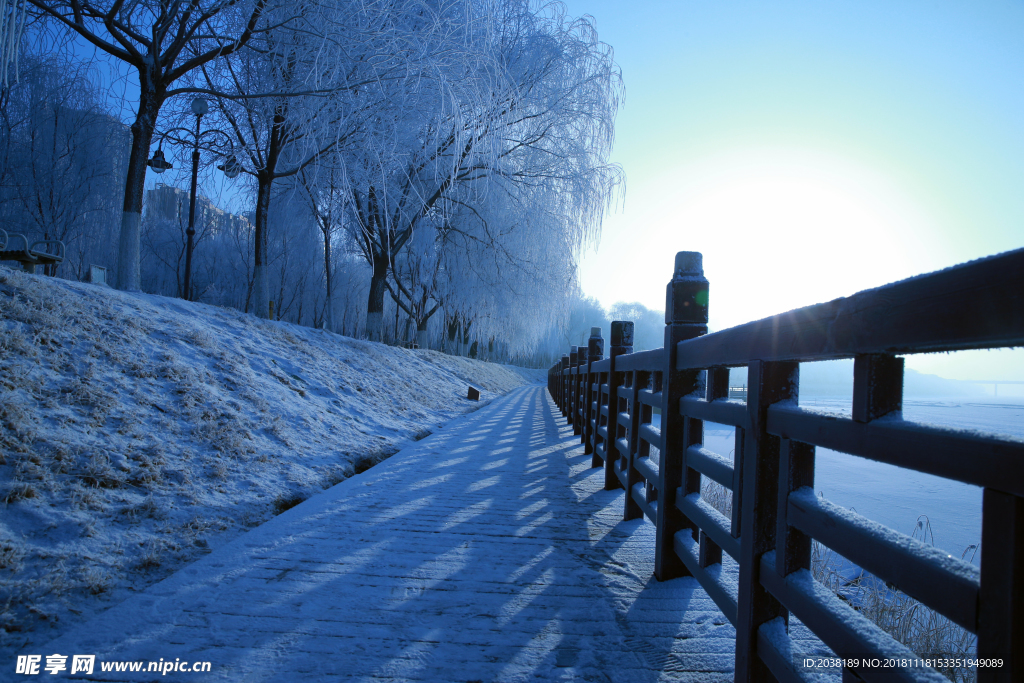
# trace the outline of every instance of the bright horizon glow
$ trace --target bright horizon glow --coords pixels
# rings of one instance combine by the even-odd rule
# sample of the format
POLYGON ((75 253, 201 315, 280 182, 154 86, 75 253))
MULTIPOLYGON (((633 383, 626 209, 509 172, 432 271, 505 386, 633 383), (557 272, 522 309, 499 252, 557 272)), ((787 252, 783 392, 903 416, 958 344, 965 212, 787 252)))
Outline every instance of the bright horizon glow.
MULTIPOLYGON (((935 225, 920 205, 899 194, 885 179, 837 158, 788 150, 765 149, 725 155, 680 167, 644 187, 641 208, 630 220, 643 228, 644 240, 636 243, 634 230, 609 230, 592 262, 609 253, 613 262, 639 256, 650 261, 651 267, 618 281, 602 277, 603 267, 584 270, 583 290, 607 307, 618 301, 639 301, 649 308, 664 310, 665 286, 671 275, 675 251, 647 254, 646 244, 680 244, 678 235, 686 235, 686 249, 704 253, 704 272, 710 283, 709 328, 719 330, 806 306, 824 302, 968 260, 931 238, 935 225), (822 260, 821 253, 839 254, 838 259, 822 260)), ((1021 353, 1018 349, 907 356, 907 367, 953 379, 1008 379, 1005 366, 1021 364, 1021 353)))
MULTIPOLYGON (((623 207, 606 217, 598 250, 586 253, 581 266, 581 289, 607 307, 618 301, 637 301, 661 311, 676 250, 701 251, 710 285, 710 327, 722 329, 1024 246, 1024 194, 1019 190, 1024 171, 1024 103, 1024 7, 1010 3, 984 5, 892 4, 878 0, 823 5, 809 0, 784 0, 769 5, 741 0, 727 5, 661 1, 627 6, 607 0, 569 0, 569 13, 593 15, 601 39, 613 47, 626 84, 626 103, 617 121, 615 160, 627 171, 627 190, 623 207)), ((907 367, 953 379, 1024 380, 1024 349, 907 356, 907 367)))
MULTIPOLYGON (((597 258, 607 252, 620 259, 624 253, 647 250, 649 244, 677 245, 705 254, 704 267, 712 286, 711 327, 719 329, 841 296, 917 274, 905 257, 912 252, 941 268, 942 259, 938 249, 920 239, 928 231, 927 217, 914 205, 863 170, 826 156, 765 149, 707 159, 677 168, 639 189, 641 209, 629 212, 634 229, 606 231, 597 258), (827 262, 819 258, 823 252, 841 255, 827 262), (749 274, 758 284, 752 287, 749 277, 737 277, 738 273, 749 274), (634 237, 642 228, 643 240, 638 243, 634 237)), ((673 248, 655 257, 664 260, 665 268, 649 268, 631 277, 625 287, 636 295, 627 297, 656 309, 664 309, 664 286, 672 272, 673 248)), ((625 293, 620 285, 586 270, 583 289, 607 305, 625 293)))

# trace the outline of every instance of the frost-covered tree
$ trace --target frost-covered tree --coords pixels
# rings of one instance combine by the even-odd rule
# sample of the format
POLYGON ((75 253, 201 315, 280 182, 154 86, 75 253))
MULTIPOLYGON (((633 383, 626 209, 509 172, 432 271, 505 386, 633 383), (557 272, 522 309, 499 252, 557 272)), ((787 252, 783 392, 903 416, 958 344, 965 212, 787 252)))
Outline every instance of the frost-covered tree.
POLYGON ((335 242, 341 239, 345 216, 345 199, 347 195, 346 187, 337 168, 324 168, 321 175, 315 176, 311 173, 301 172, 299 178, 299 183, 311 214, 322 236, 325 292, 325 300, 322 327, 330 331, 337 331, 336 309, 337 303, 335 298, 333 264, 336 257, 335 242))
POLYGON ((237 217, 232 220, 225 221, 214 231, 209 231, 203 242, 203 248, 195 253, 193 265, 193 281, 198 300, 245 310, 251 298, 253 283, 252 247, 253 231, 251 223, 243 217, 237 217))
MULTIPOLYGON (((538 14, 525 2, 506 2, 487 7, 475 29, 466 33, 476 65, 448 79, 458 97, 453 106, 439 94, 422 90, 393 116, 395 134, 366 147, 362 157, 353 163, 353 235, 372 270, 366 327, 372 339, 379 336, 387 279, 398 277, 393 267, 404 250, 415 246, 442 251, 457 246, 444 235, 463 233, 475 249, 483 245, 501 252, 498 260, 477 259, 469 269, 470 252, 462 253, 459 267, 447 269, 448 290, 464 299, 484 281, 493 283, 506 276, 524 286, 527 268, 508 267, 513 253, 546 230, 558 230, 556 242, 571 258, 557 258, 559 272, 548 272, 564 291, 575 280, 575 261, 582 247, 597 235, 604 211, 621 181, 619 170, 607 163, 622 83, 608 48, 599 41, 588 20, 567 20, 561 4, 546 5, 538 14), (439 233, 438 239, 412 239, 420 229, 439 233), (538 201, 551 216, 544 219, 536 209, 538 201), (464 274, 474 281, 459 283, 464 274), (493 267, 482 279, 481 269, 493 267)), ((446 311, 450 331, 460 327, 463 344, 471 326, 500 318, 495 300, 488 307, 472 311, 464 305, 446 311)), ((406 302, 412 308, 419 296, 409 291, 406 302)))
POLYGON ((459 173, 459 163, 452 164, 452 151, 462 147, 463 162, 477 147, 467 135, 474 126, 467 118, 478 118, 487 107, 486 95, 495 89, 495 65, 487 45, 493 24, 490 5, 469 0, 442 0, 434 3, 417 3, 401 23, 406 34, 403 40, 415 58, 409 60, 407 70, 394 72, 394 78, 378 80, 376 90, 363 89, 359 97, 375 96, 378 102, 367 108, 358 143, 345 153, 343 162, 349 187, 347 233, 371 270, 366 316, 366 334, 373 339, 382 339, 384 306, 389 273, 396 259, 409 243, 420 221, 434 221, 435 206, 459 173))
POLYGON ((305 325, 317 326, 322 324, 323 312, 323 288, 319 270, 309 266, 317 261, 320 248, 318 229, 305 201, 304 194, 293 179, 278 184, 268 217, 268 285, 271 289, 275 303, 275 318, 305 325))
MULTIPOLYGON (((561 352, 566 353, 569 346, 585 346, 590 336, 593 327, 601 327, 603 336, 607 339, 610 332, 610 317, 596 299, 582 294, 572 305, 571 312, 561 332, 561 352)), ((623 318, 630 321, 632 318, 623 318)))
MULTIPOLYGON (((307 146, 312 126, 328 101, 286 94, 270 97, 253 97, 266 92, 289 92, 304 87, 310 76, 310 54, 296 33, 280 29, 253 41, 247 50, 229 60, 223 60, 210 69, 203 68, 204 80, 209 88, 222 90, 232 98, 222 97, 217 100, 217 112, 237 140, 243 171, 254 178, 256 194, 254 217, 254 276, 253 309, 258 316, 267 318, 269 311, 268 237, 267 232, 274 182, 280 178, 290 177, 317 159, 318 150, 307 146)), ((275 17, 269 16, 267 20, 273 23, 275 17)))
MULTIPOLYGON (((141 260, 140 273, 145 291, 178 297, 183 296, 183 269, 186 246, 186 221, 181 218, 187 211, 187 207, 174 218, 157 216, 150 212, 144 216, 141 228, 141 260)), ((203 231, 197 229, 197 237, 201 237, 203 231)), ((199 299, 197 290, 195 299, 199 299)))
POLYGON ((609 314, 613 320, 628 320, 634 322, 634 350, 639 351, 653 349, 662 347, 664 343, 665 317, 664 311, 649 309, 639 302, 616 302, 609 310, 609 314))
MULTIPOLYGON (((178 206, 172 215, 160 215, 151 209, 144 214, 141 235, 142 245, 141 268, 142 282, 145 291, 176 297, 184 297, 184 270, 187 244, 188 208, 188 197, 184 192, 177 196, 178 206)), ((193 263, 193 271, 198 271, 207 245, 218 228, 202 208, 207 201, 200 197, 195 218, 195 231, 194 245, 197 249, 197 257, 193 263)), ((193 277, 191 300, 201 300, 212 283, 208 277, 193 277)))
POLYGON ((359 139, 367 128, 376 126, 382 109, 400 104, 392 100, 391 81, 408 82, 413 75, 422 80, 424 68, 432 68, 432 55, 442 52, 435 37, 449 31, 434 5, 412 0, 384 3, 364 3, 325 0, 288 6, 283 12, 266 11, 262 20, 279 26, 251 40, 244 51, 203 70, 207 87, 225 94, 218 101, 219 114, 235 134, 245 170, 256 180, 254 287, 254 306, 257 314, 264 315, 266 292, 266 228, 273 182, 303 173, 305 186, 315 195, 315 185, 323 181, 340 189, 345 176, 336 160, 347 144, 359 139))
POLYGON ((557 196, 540 188, 534 193, 526 193, 520 185, 517 194, 493 191, 486 202, 480 201, 476 207, 461 206, 436 233, 442 246, 437 298, 442 302, 450 325, 449 339, 455 341, 455 322, 461 329, 461 345, 498 340, 515 354, 531 348, 548 328, 561 322, 576 293, 575 254, 556 213, 552 212, 550 201, 557 196))
POLYGON ((447 265, 445 261, 444 242, 428 231, 419 231, 412 239, 433 240, 436 244, 414 245, 401 253, 391 265, 393 283, 385 279, 385 285, 396 307, 407 315, 410 327, 407 341, 415 341, 420 348, 426 348, 430 346, 428 332, 430 321, 441 309, 443 302, 443 292, 441 285, 447 265))
MULTIPOLYGON (((19 82, 10 86, 0 99, 0 141, 3 157, 2 174, 4 209, 8 229, 27 233, 35 239, 55 239, 63 241, 67 247, 65 270, 73 270, 78 277, 87 257, 106 236, 92 234, 96 230, 106 233, 102 225, 110 219, 123 169, 124 140, 119 138, 119 126, 99 105, 98 89, 84 64, 64 61, 56 57, 43 58, 29 57, 20 74, 19 82)), ((56 274, 57 266, 48 266, 47 274, 56 274)))
POLYGON ((28 15, 26 0, 12 0, 0 4, 0 83, 6 88, 11 83, 9 78, 12 67, 16 78, 18 73, 19 44, 23 33, 28 15))
POLYGON ((140 286, 140 234, 145 176, 150 145, 161 109, 167 100, 177 94, 196 91, 181 84, 181 79, 196 69, 240 50, 256 35, 271 27, 259 20, 272 3, 291 4, 282 0, 27 0, 36 16, 80 37, 111 58, 129 65, 138 81, 139 99, 131 127, 132 143, 126 177, 118 250, 117 282, 120 289, 137 290, 140 286))

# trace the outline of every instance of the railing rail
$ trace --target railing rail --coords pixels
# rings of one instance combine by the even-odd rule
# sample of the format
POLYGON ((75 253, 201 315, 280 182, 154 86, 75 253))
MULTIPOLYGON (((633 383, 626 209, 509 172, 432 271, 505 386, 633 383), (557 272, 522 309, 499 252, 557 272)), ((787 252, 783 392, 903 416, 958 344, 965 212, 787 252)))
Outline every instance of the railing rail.
POLYGON ((1003 661, 1001 666, 977 666, 977 681, 1024 681, 1024 442, 1010 437, 952 430, 902 420, 903 360, 897 354, 1024 346, 1024 250, 1017 250, 707 335, 708 282, 703 277, 700 253, 679 252, 667 295, 665 348, 632 354, 632 322, 613 321, 609 357, 605 360, 599 327, 594 329, 587 347, 575 348, 549 371, 549 390, 597 465, 605 468, 605 488, 625 488, 624 520, 646 516, 656 525, 655 574, 660 581, 687 575, 695 577, 736 627, 736 681, 810 680, 799 664, 799 645, 788 637, 789 615, 794 615, 838 655, 859 663, 844 670, 844 681, 945 680, 915 655, 813 579, 810 572, 811 543, 816 540, 977 636, 977 658, 1003 661), (981 569, 813 495, 814 465, 817 446, 983 487, 981 569), (800 362, 854 358, 852 416, 843 417, 799 406, 800 362), (734 457, 724 457, 703 446, 704 421, 735 427, 734 457), (700 497, 703 476, 719 484, 732 494, 732 516, 728 517, 700 497), (913 660, 908 665, 874 668, 862 664, 872 660, 913 660), (745 368, 745 377, 730 383, 730 368, 745 368))

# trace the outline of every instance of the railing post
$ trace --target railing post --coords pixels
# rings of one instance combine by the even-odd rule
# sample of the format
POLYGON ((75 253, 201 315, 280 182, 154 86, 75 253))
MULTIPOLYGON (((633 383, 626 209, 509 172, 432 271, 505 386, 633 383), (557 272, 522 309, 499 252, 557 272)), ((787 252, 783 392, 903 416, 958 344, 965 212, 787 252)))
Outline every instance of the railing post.
MULTIPOLYGON (((628 446, 626 476, 626 490, 624 510, 624 520, 641 519, 645 516, 643 510, 633 496, 634 487, 645 481, 645 477, 635 468, 635 463, 641 455, 642 444, 639 438, 639 427, 642 421, 643 408, 639 401, 639 395, 640 387, 645 385, 651 373, 637 370, 631 373, 630 397, 623 402, 628 401, 630 421, 627 434, 628 446)), ((651 486, 649 481, 646 486, 651 486)))
MULTIPOLYGON (((585 376, 584 403, 584 425, 582 438, 584 445, 584 454, 590 454, 594 452, 593 436, 596 425, 595 393, 593 387, 595 378, 592 369, 593 364, 603 359, 604 342, 600 327, 592 327, 590 337, 588 341, 587 366, 587 372, 585 376)), ((592 467, 598 467, 601 463, 600 458, 595 454, 592 460, 592 467)), ((600 389, 598 386, 598 399, 600 389)))
POLYGON ((563 414, 565 414, 566 390, 566 376, 565 372, 569 365, 570 359, 568 355, 562 355, 559 370, 558 384, 559 390, 559 398, 558 405, 563 414))
MULTIPOLYGON (((747 683, 775 680, 756 652, 757 632, 760 625, 780 616, 788 620, 788 614, 781 604, 762 587, 760 580, 760 565, 763 554, 776 548, 777 510, 779 486, 781 439, 766 432, 768 407, 782 400, 798 400, 799 364, 795 362, 764 362, 755 360, 748 365, 748 400, 747 405, 749 426, 744 442, 742 486, 742 500, 739 569, 735 679, 736 683, 747 683)), ((798 457, 806 462, 807 453, 787 453, 788 458, 798 457)), ((798 476, 808 478, 813 475, 806 471, 798 476)))
POLYGON ((695 371, 677 371, 677 343, 707 334, 709 282, 703 277, 702 256, 699 252, 677 252, 674 275, 667 286, 662 381, 661 386, 662 404, 655 562, 655 576, 661 581, 689 574, 688 570, 675 552, 673 540, 676 532, 690 525, 676 506, 677 487, 683 485, 684 450, 691 444, 702 442, 702 421, 690 419, 684 420, 679 411, 680 398, 699 389, 701 372, 695 371))
POLYGON ((561 365, 560 361, 556 361, 550 369, 549 372, 549 382, 551 394, 554 400, 557 407, 559 401, 558 390, 558 382, 561 365))
POLYGON ((979 683, 1007 683, 1024 680, 1024 498, 990 488, 984 488, 982 509, 981 578, 978 615, 978 631, 977 658, 982 659, 1003 659, 1002 667, 977 667, 977 679, 979 683))
POLYGON ((586 347, 578 347, 577 362, 573 386, 573 410, 571 422, 573 426, 573 434, 578 436, 583 433, 583 401, 585 394, 584 389, 585 373, 588 366, 587 363, 588 351, 586 347))
POLYGON ((573 391, 573 373, 578 363, 578 346, 571 346, 569 356, 569 363, 566 375, 566 404, 563 413, 567 419, 567 423, 572 424, 572 413, 574 400, 573 391))
POLYGON ((560 401, 559 392, 559 384, 561 365, 560 359, 554 363, 549 370, 549 389, 556 406, 558 406, 560 401))
MULTIPOLYGON (((608 376, 608 414, 606 426, 608 435, 605 445, 605 489, 609 491, 623 486, 614 469, 620 458, 628 458, 629 454, 619 452, 616 445, 620 430, 625 434, 625 428, 619 427, 617 418, 619 402, 618 391, 623 383, 624 372, 616 370, 616 357, 633 353, 633 321, 612 321, 610 328, 610 346, 609 350, 610 366, 608 376)), ((629 488, 626 487, 626 506, 630 501, 629 488)))

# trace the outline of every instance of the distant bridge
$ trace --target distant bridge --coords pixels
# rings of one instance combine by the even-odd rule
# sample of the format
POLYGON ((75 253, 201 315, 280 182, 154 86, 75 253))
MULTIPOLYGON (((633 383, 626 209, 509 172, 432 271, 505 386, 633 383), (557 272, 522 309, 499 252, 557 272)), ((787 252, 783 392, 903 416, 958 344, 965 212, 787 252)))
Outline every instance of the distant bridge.
POLYGON ((1024 385, 1024 381, 993 380, 969 380, 971 383, 987 385, 993 385, 995 394, 998 397, 998 385, 1024 385))

